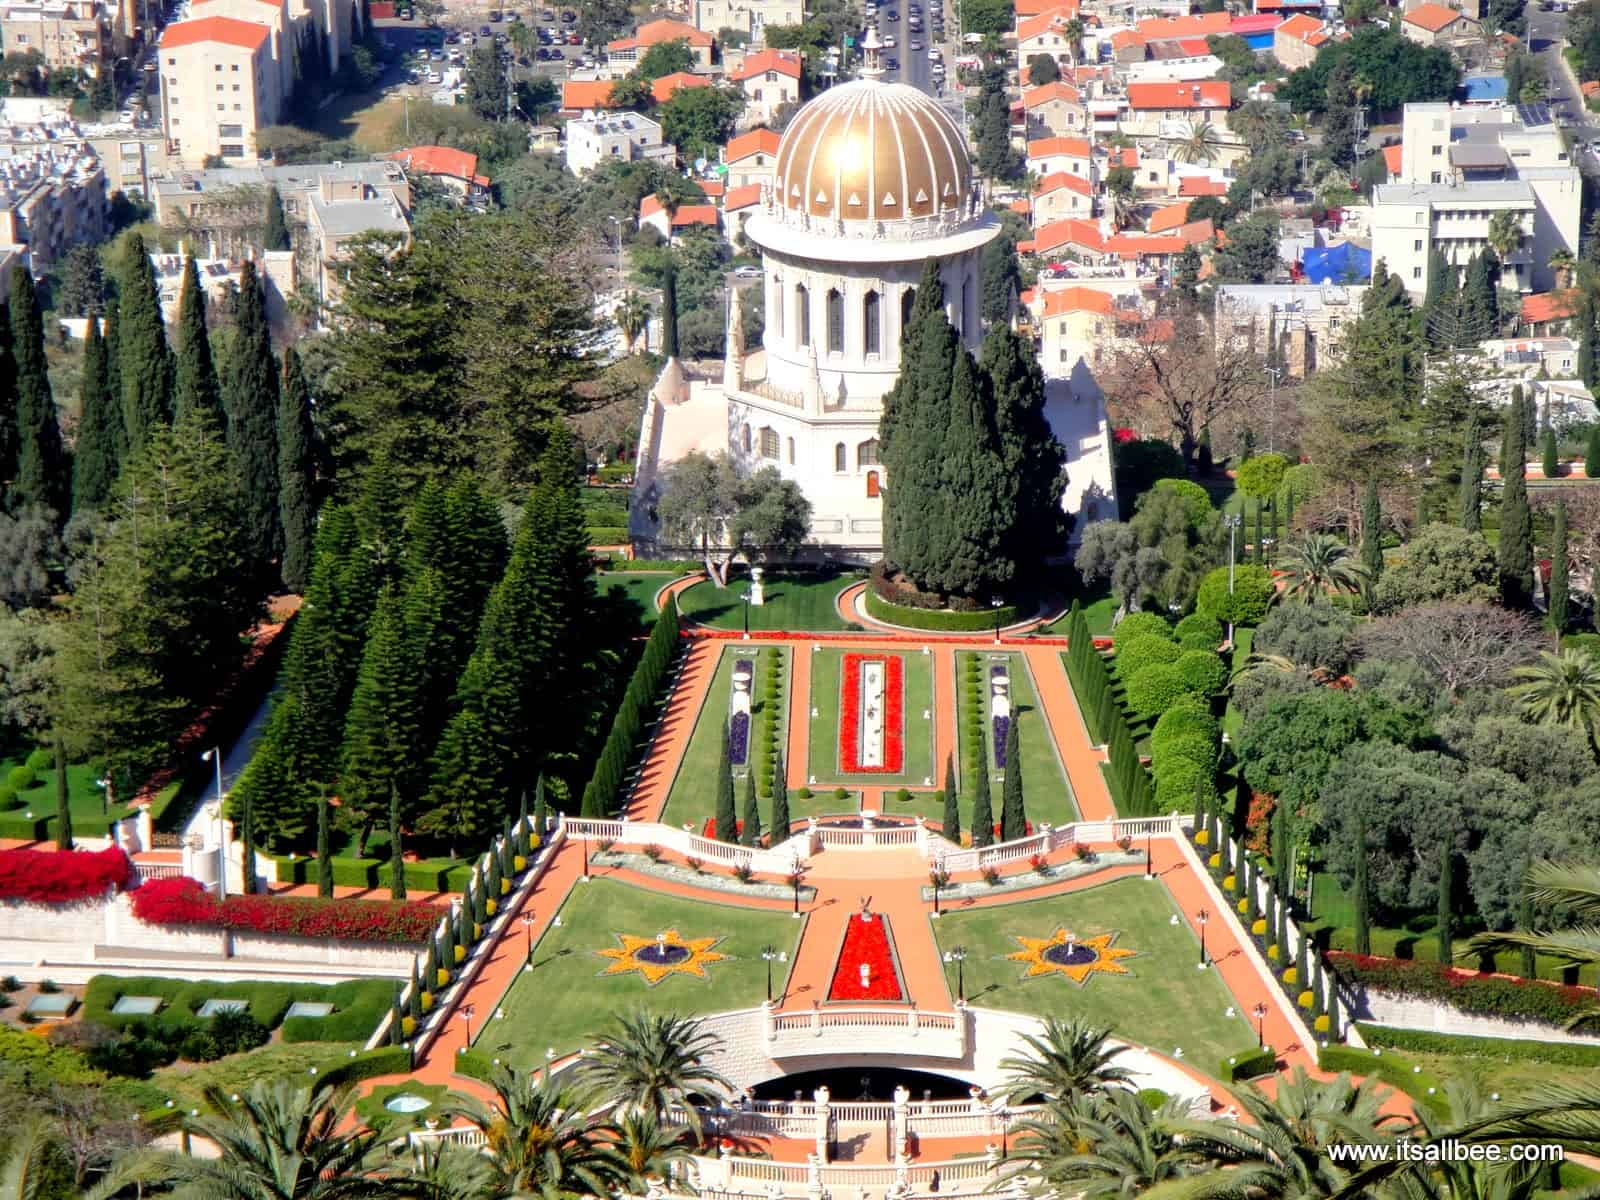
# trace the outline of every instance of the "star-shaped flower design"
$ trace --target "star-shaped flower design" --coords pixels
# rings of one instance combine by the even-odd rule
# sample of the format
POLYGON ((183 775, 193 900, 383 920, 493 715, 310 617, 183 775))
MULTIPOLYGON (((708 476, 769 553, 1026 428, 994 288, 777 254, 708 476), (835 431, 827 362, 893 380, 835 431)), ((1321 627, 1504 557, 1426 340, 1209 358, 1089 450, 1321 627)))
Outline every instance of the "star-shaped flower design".
POLYGON ((717 952, 713 948, 722 941, 721 937, 686 939, 675 929, 668 929, 655 936, 643 937, 625 933, 615 933, 620 947, 596 950, 597 955, 613 960, 601 975, 612 975, 638 972, 651 987, 672 974, 709 978, 704 965, 727 960, 730 956, 717 952))
POLYGON ((1086 938, 1077 937, 1064 928, 1057 928, 1050 937, 1041 938, 1013 935, 1023 949, 1006 956, 1008 960, 1026 963, 1029 969, 1022 974, 1024 979, 1050 975, 1061 975, 1082 986, 1091 974, 1131 975, 1130 971, 1117 960, 1136 955, 1134 950, 1114 947, 1113 943, 1119 934, 1113 931, 1086 938))

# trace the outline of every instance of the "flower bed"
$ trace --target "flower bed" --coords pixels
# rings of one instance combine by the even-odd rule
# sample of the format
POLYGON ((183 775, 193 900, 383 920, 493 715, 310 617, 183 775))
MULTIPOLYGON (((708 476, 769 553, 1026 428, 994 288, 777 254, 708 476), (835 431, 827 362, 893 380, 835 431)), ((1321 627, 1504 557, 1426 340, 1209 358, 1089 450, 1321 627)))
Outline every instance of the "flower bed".
POLYGON ((746 711, 733 713, 729 723, 729 761, 731 765, 742 765, 747 761, 750 720, 750 714, 746 711))
POLYGON ((899 654, 882 656, 848 652, 843 657, 839 740, 841 769, 848 773, 898 773, 903 769, 904 749, 903 728, 903 662, 899 654), (880 660, 884 665, 884 739, 882 764, 865 766, 861 761, 861 678, 863 663, 880 660))
POLYGON ((0 898, 47 903, 67 903, 102 896, 109 886, 121 891, 126 886, 130 872, 129 858, 121 849, 113 846, 97 852, 18 849, 0 852, 0 898))
POLYGON ((131 892, 133 914, 140 920, 153 924, 190 925, 276 935, 356 941, 413 944, 428 940, 442 913, 425 902, 306 898, 256 895, 231 895, 220 901, 192 878, 178 877, 152 881, 131 892))
POLYGON ((1562 1025, 1581 1012, 1593 1010, 1600 996, 1590 988, 1459 970, 1437 963, 1366 956, 1334 951, 1327 955, 1330 965, 1345 981, 1377 991, 1442 1003, 1466 1013, 1517 1021, 1533 1021, 1562 1025))
POLYGON ((997 716, 992 717, 993 735, 993 749, 995 764, 998 769, 1005 769, 1007 765, 1006 752, 1010 720, 1008 716, 997 716))
POLYGON ((864 920, 861 913, 854 913, 849 919, 841 944, 827 999, 831 1002, 882 1001, 899 1002, 906 998, 900 979, 887 918, 878 913, 864 920), (861 968, 864 963, 869 968, 868 985, 863 987, 861 981, 861 968))

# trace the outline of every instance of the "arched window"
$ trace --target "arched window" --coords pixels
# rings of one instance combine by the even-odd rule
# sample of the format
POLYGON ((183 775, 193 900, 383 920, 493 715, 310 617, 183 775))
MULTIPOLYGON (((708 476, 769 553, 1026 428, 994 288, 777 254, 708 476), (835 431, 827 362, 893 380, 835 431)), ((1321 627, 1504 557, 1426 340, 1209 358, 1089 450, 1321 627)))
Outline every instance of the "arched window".
POLYGON ((844 307, 842 294, 836 289, 830 289, 826 295, 827 335, 827 349, 829 353, 844 353, 844 307))
POLYGON ((880 493, 879 473, 874 470, 868 472, 866 476, 866 496, 870 498, 878 497, 880 493))
POLYGON ((795 449, 795 443, 794 438, 790 437, 786 439, 786 445, 787 461, 789 465, 794 465, 796 460, 795 449))
POLYGON ((763 427, 760 431, 760 452, 762 457, 774 461, 778 459, 780 442, 778 433, 772 427, 763 427))
POLYGON ((865 352, 870 355, 881 354, 880 311, 880 298, 876 290, 867 292, 863 302, 864 334, 865 352))
POLYGON ((879 445, 877 439, 873 438, 860 443, 857 448, 857 463, 858 469, 878 465, 878 451, 879 445))
POLYGON ((745 453, 749 453, 752 448, 752 435, 750 426, 746 424, 741 427, 741 441, 742 449, 745 453))
POLYGON ((834 456, 835 464, 834 468, 836 472, 843 472, 847 470, 847 449, 845 444, 841 442, 836 444, 834 456))
POLYGON ((795 288, 797 344, 803 348, 811 344, 809 302, 808 291, 804 284, 797 284, 795 288))
POLYGON ((910 327, 912 310, 914 306, 916 288, 908 287, 902 292, 900 309, 901 331, 902 342, 909 337, 911 332, 910 327))

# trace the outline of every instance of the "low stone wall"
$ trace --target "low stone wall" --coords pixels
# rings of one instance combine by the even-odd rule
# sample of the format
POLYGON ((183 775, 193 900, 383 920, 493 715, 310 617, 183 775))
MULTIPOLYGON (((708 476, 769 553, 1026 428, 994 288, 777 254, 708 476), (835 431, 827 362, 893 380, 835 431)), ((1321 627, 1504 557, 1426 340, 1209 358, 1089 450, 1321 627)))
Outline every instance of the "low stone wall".
POLYGON ((1437 1033, 1600 1046, 1600 1038, 1573 1033, 1554 1025, 1510 1020, 1465 1013, 1438 1002, 1366 989, 1356 989, 1358 1018, 1377 1024, 1437 1033))

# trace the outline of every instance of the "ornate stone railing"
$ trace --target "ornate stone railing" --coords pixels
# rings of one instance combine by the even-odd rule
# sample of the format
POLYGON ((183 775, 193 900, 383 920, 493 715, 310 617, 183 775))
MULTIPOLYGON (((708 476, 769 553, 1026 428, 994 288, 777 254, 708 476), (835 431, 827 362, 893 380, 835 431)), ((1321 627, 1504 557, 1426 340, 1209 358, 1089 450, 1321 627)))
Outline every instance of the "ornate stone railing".
POLYGON ((767 1009, 764 1032, 765 1049, 773 1059, 812 1055, 863 1053, 957 1059, 966 1056, 968 1019, 964 1011, 949 1013, 924 1012, 913 1006, 814 1006, 809 1010, 783 1012, 767 1009))

